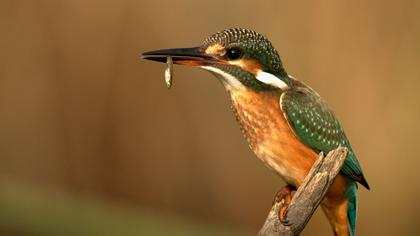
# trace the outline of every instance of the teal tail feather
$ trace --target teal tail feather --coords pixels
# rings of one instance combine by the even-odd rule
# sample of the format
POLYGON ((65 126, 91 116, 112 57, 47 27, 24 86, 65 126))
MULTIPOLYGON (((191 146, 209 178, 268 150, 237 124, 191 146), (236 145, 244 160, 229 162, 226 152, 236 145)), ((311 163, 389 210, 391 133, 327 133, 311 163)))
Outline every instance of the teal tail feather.
POLYGON ((357 184, 354 180, 349 180, 348 187, 345 195, 349 202, 347 214, 349 224, 349 228, 350 236, 355 236, 356 221, 357 217, 358 201, 357 184))

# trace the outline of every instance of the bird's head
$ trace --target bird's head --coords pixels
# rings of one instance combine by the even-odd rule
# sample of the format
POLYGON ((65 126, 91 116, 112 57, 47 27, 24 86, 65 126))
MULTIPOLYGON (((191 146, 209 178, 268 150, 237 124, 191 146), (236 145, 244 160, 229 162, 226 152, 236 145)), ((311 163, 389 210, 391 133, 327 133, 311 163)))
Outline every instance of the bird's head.
POLYGON ((215 74, 223 83, 229 89, 248 88, 259 91, 264 90, 268 90, 287 89, 291 80, 284 69, 278 54, 266 37, 252 30, 236 28, 232 28, 217 33, 207 38, 200 47, 169 49, 145 52, 142 55, 144 59, 166 62, 167 56, 171 56, 175 64, 197 66, 207 70, 215 74))

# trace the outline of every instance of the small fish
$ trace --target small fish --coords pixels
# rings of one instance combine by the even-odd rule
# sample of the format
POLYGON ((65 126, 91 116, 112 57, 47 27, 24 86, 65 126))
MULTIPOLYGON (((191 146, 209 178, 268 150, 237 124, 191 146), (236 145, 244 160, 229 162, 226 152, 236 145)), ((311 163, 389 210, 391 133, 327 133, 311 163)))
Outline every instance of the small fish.
POLYGON ((171 87, 172 83, 173 64, 173 60, 172 60, 171 56, 167 56, 167 66, 165 70, 165 82, 168 89, 171 87))

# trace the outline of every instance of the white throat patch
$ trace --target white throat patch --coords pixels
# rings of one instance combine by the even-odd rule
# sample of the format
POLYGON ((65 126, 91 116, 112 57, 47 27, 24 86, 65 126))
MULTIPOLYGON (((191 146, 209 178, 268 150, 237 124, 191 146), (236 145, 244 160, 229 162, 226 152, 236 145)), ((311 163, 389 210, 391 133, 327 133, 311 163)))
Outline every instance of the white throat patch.
MULTIPOLYGON (((223 83, 226 87, 227 88, 231 90, 233 89, 237 90, 245 88, 245 86, 233 76, 231 74, 227 73, 220 69, 210 66, 202 66, 200 67, 213 73, 216 74, 219 78, 220 76, 223 83)), ((256 79, 263 83, 279 88, 282 90, 287 90, 289 87, 286 83, 279 78, 274 75, 270 73, 260 70, 255 75, 256 79)))
POLYGON ((233 76, 231 74, 227 73, 220 69, 214 67, 208 66, 201 66, 201 68, 202 68, 209 71, 214 73, 218 76, 220 76, 223 83, 226 87, 226 88, 231 90, 234 89, 236 90, 245 88, 244 85, 233 76))
POLYGON ((272 74, 259 70, 256 74, 256 78, 261 82, 266 84, 282 89, 280 90, 285 90, 289 88, 289 86, 283 81, 279 78, 272 74))

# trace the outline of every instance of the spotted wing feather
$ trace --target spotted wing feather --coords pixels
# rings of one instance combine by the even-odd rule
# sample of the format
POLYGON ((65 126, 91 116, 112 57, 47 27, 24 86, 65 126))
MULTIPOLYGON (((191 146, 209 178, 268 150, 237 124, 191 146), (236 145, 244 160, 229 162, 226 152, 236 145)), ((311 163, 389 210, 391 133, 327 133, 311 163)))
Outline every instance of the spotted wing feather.
POLYGON ((369 186, 364 177, 359 163, 343 130, 339 122, 336 118, 333 112, 317 93, 308 87, 303 85, 293 89, 287 90, 281 95, 280 104, 282 110, 290 126, 293 130, 296 136, 305 144, 317 152, 322 152, 326 153, 340 146, 348 148, 349 152, 341 171, 347 176, 354 180, 359 182, 369 189, 369 186))

